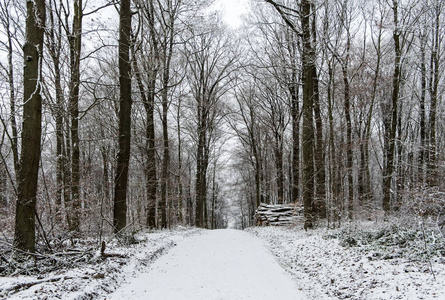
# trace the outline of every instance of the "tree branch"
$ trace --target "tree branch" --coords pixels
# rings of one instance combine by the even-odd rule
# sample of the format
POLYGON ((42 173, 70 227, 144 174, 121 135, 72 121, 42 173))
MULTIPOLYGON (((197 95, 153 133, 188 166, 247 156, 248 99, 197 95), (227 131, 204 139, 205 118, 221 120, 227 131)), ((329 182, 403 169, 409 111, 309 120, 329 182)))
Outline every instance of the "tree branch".
POLYGON ((298 14, 299 16, 300 12, 296 10, 283 5, 276 2, 272 0, 263 0, 267 3, 271 4, 277 11, 280 15, 284 21, 296 34, 300 36, 301 34, 300 32, 295 25, 288 17, 288 15, 290 15, 283 10, 287 10, 298 14))

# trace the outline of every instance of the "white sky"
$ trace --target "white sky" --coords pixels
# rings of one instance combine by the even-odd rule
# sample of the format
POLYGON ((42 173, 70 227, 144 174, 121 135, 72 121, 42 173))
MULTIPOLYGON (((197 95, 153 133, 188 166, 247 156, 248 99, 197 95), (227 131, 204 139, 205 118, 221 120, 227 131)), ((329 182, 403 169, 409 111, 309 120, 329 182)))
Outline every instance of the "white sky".
POLYGON ((216 7, 222 11, 223 15, 223 20, 230 26, 234 28, 239 27, 242 23, 242 17, 241 19, 242 14, 247 13, 249 4, 248 1, 250 0, 218 0, 216 3, 216 7))

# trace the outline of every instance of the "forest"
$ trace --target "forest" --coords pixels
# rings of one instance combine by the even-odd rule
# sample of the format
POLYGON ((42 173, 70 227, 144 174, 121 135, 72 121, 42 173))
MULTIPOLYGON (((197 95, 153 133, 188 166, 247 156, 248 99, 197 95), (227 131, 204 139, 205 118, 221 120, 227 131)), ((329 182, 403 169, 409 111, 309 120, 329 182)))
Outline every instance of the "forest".
POLYGON ((428 217, 444 234, 445 226, 445 151, 444 70, 445 2, 438 0, 252 0, 240 26, 234 28, 225 23, 213 0, 36 0, 30 1, 0 0, 0 136, 0 228, 3 247, 9 245, 24 254, 55 248, 54 243, 88 237, 100 239, 112 235, 124 238, 143 228, 158 229, 186 226, 213 229, 231 227, 244 228, 256 225, 255 212, 260 204, 294 204, 303 208, 304 230, 323 226, 331 229, 355 220, 387 220, 394 217, 428 217))

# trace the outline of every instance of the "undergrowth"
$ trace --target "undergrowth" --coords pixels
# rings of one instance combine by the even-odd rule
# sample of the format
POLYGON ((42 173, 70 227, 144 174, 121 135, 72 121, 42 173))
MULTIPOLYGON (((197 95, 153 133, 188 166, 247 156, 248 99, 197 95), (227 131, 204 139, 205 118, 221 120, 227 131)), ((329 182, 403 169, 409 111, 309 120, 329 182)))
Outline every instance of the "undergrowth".
POLYGON ((345 227, 334 233, 330 233, 324 236, 326 238, 337 238, 341 246, 349 248, 353 247, 357 250, 368 256, 369 260, 378 259, 404 259, 410 261, 418 261, 425 262, 432 260, 445 263, 445 241, 442 235, 436 230, 430 228, 426 229, 420 225, 417 227, 400 225, 393 223, 385 223, 381 225, 375 225, 369 228, 360 227, 356 224, 345 227))

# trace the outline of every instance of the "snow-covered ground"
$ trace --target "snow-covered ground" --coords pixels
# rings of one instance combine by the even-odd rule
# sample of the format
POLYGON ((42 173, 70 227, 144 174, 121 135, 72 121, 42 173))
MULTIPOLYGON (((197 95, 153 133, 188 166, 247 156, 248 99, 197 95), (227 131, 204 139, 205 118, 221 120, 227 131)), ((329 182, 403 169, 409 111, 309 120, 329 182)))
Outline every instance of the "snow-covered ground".
POLYGON ((445 250, 442 238, 417 230, 407 230, 390 224, 365 226, 356 224, 339 230, 318 229, 306 232, 299 229, 272 227, 250 228, 244 231, 228 230, 211 231, 189 228, 137 234, 137 243, 127 246, 109 243, 104 253, 113 255, 101 259, 99 249, 95 258, 88 263, 71 269, 67 268, 39 275, 6 277, 0 277, 0 299, 189 299, 193 300, 208 299, 281 299, 310 299, 314 300, 333 299, 445 299, 445 250))
POLYGON ((147 271, 152 263, 165 254, 172 248, 182 241, 192 236, 201 234, 203 230, 179 228, 175 230, 166 230, 154 232, 141 232, 136 235, 134 244, 127 246, 121 246, 115 240, 108 243, 105 252, 111 257, 101 258, 99 248, 95 257, 90 262, 74 268, 65 268, 39 275, 27 276, 0 277, 0 299, 77 299, 104 299, 118 287, 142 273, 147 271))
POLYGON ((124 286, 106 299, 152 299, 175 300, 179 299, 190 300, 216 300, 223 299, 232 300, 250 299, 254 300, 269 299, 292 300, 302 300, 306 299, 305 295, 298 290, 290 275, 285 272, 260 240, 252 235, 242 231, 226 229, 222 230, 205 231, 202 235, 193 237, 182 242, 153 264, 149 271, 124 286))
MULTIPOLYGON (((379 226, 363 226, 356 225, 340 230, 319 229, 305 232, 301 230, 275 227, 249 228, 248 231, 264 240, 285 269, 292 274, 300 289, 311 299, 445 299, 445 257, 441 257, 444 253, 432 253, 435 249, 434 241, 427 241, 427 248, 430 253, 422 251, 424 241, 420 231, 405 230, 390 224, 379 226)), ((443 239, 437 248, 444 250, 443 239)))

